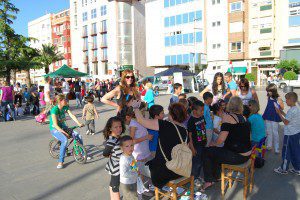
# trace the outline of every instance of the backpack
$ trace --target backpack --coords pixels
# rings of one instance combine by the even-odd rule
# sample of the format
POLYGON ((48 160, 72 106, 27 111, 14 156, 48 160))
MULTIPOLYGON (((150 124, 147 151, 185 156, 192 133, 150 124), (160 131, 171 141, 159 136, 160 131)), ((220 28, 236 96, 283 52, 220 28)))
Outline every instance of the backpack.
POLYGON ((185 141, 184 142, 177 127, 174 123, 172 123, 176 129, 181 142, 181 143, 173 147, 171 154, 171 160, 169 161, 165 155, 163 151, 159 139, 159 146, 163 156, 166 161, 166 167, 170 170, 179 175, 186 177, 190 177, 192 168, 192 152, 189 147, 187 143, 188 133, 185 141))

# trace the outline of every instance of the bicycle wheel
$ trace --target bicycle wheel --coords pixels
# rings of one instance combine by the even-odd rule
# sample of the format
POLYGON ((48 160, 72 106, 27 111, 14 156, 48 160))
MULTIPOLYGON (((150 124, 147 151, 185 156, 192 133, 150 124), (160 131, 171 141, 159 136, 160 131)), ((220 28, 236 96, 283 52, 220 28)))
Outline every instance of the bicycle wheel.
POLYGON ((83 145, 81 145, 81 144, 77 142, 78 143, 74 145, 73 148, 73 156, 76 162, 82 164, 86 163, 87 157, 87 152, 83 145))
POLYGON ((61 142, 55 139, 52 139, 49 144, 49 152, 51 156, 52 157, 56 159, 60 158, 59 157, 60 151, 61 142))

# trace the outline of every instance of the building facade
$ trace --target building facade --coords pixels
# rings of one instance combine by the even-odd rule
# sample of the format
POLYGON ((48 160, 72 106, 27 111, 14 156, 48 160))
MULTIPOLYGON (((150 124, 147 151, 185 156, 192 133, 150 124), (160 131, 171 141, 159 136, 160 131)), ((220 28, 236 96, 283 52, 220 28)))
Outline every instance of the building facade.
POLYGON ((204 1, 196 0, 154 0, 146 2, 146 26, 147 66, 160 67, 157 72, 167 68, 169 66, 185 66, 192 71, 197 72, 199 68, 200 64, 206 64, 204 60, 206 56, 205 26, 204 1))
POLYGON ((63 54, 65 60, 61 60, 55 63, 53 63, 53 67, 55 71, 56 70, 60 67, 65 64, 69 66, 70 67, 72 67, 71 54, 71 35, 70 24, 69 9, 68 9, 53 15, 52 20, 52 44, 56 46, 58 51, 59 52, 63 54))
POLYGON ((91 1, 83 0, 70 0, 70 14, 71 24, 72 58, 73 66, 81 71, 86 72, 95 77, 102 78, 107 78, 112 76, 118 74, 118 70, 127 68, 135 70, 136 74, 141 75, 146 75, 150 73, 146 68, 145 25, 145 10, 144 1, 139 1, 133 0, 123 1, 95 0, 91 1))

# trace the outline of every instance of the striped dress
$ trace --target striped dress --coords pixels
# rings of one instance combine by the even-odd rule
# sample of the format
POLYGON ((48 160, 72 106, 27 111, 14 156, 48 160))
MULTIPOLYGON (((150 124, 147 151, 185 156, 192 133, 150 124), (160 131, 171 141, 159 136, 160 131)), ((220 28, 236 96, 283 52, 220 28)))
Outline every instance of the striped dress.
POLYGON ((113 176, 118 176, 120 173, 119 164, 120 156, 122 155, 122 151, 119 144, 119 139, 112 136, 109 136, 109 138, 106 143, 106 148, 112 148, 110 156, 108 162, 107 162, 105 170, 108 171, 109 174, 113 176))

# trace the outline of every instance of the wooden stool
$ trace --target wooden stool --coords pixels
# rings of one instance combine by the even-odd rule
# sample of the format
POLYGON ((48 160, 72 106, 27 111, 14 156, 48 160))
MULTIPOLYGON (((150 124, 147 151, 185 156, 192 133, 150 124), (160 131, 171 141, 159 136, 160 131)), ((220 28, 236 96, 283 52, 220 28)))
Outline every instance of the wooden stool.
POLYGON ((225 180, 227 179, 229 183, 229 188, 233 187, 232 186, 232 181, 235 181, 242 182, 244 186, 243 197, 244 200, 248 199, 247 198, 249 172, 250 169, 250 186, 249 190, 251 193, 253 188, 254 168, 254 162, 256 157, 256 153, 255 148, 257 147, 253 147, 251 155, 249 160, 245 163, 240 165, 236 165, 222 164, 221 166, 222 170, 221 175, 221 195, 223 200, 225 197, 225 180), (243 174, 245 178, 241 178, 233 177, 233 172, 239 172, 243 174), (227 173, 225 172, 227 169, 227 173))
POLYGON ((194 198, 194 177, 192 176, 188 178, 184 177, 174 180, 170 181, 165 185, 173 189, 172 190, 171 192, 166 191, 165 193, 164 191, 160 190, 156 187, 155 188, 155 200, 159 200, 161 196, 162 197, 167 197, 172 200, 176 200, 181 196, 183 196, 189 189, 190 191, 190 199, 193 200, 194 198), (179 195, 177 195, 177 187, 180 187, 184 189, 184 191, 179 195), (189 188, 185 185, 190 184, 189 188))

